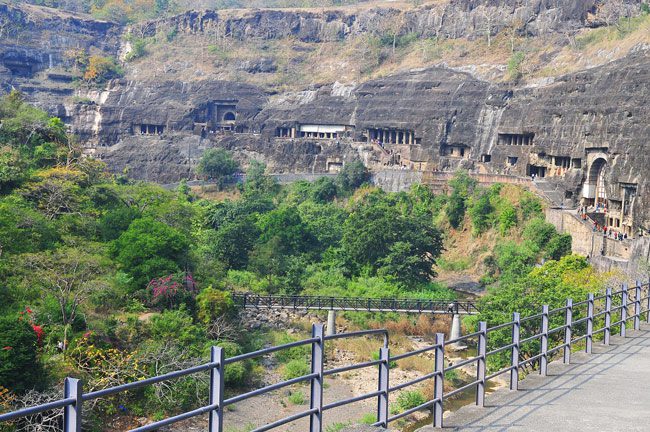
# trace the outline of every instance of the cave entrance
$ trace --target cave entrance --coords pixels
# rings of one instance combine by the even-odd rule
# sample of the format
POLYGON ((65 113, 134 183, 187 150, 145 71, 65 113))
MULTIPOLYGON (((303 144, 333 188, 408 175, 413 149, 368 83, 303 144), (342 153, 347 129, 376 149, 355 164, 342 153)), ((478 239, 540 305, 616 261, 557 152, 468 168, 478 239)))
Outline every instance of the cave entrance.
POLYGON ((537 178, 544 178, 546 175, 546 167, 539 166, 533 165, 528 165, 528 173, 527 171, 528 176, 534 176, 537 178))
POLYGON ((594 160, 589 168, 587 180, 583 189, 583 197, 586 198, 589 204, 597 205, 600 204, 605 206, 607 205, 606 184, 605 171, 607 164, 606 158, 599 157, 594 160))

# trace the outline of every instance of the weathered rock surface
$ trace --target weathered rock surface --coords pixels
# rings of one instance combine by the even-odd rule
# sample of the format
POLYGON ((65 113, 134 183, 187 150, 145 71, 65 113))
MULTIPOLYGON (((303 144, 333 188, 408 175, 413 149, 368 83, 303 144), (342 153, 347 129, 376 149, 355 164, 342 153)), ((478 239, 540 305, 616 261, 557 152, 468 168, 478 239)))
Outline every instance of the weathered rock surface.
MULTIPOLYGON (((198 82, 117 80, 98 91, 75 92, 70 71, 58 70, 57 65, 65 66, 64 51, 74 47, 117 55, 122 27, 109 23, 31 6, 4 5, 0 5, 0 20, 10 23, 0 44, 0 79, 4 88, 14 86, 26 92, 31 99, 68 122, 88 148, 118 172, 128 169, 132 176, 166 183, 193 176, 193 169, 204 150, 214 145, 231 149, 244 165, 253 158, 264 161, 277 173, 334 173, 345 163, 358 158, 371 168, 397 173, 377 178, 395 191, 418 176, 426 182, 426 172, 466 168, 475 172, 544 177, 537 187, 558 204, 575 205, 583 196, 594 200, 598 183, 622 229, 650 228, 650 180, 646 172, 649 165, 650 110, 644 102, 650 97, 650 53, 642 47, 622 60, 527 87, 487 82, 465 72, 439 67, 408 71, 358 84, 321 84, 296 92, 269 95, 254 85, 202 77, 198 82), (84 97, 83 102, 70 99, 71 94, 84 97)), ((229 12, 193 12, 142 24, 141 35, 174 29, 185 33, 227 34, 234 38, 276 39, 289 37, 315 43, 327 40, 341 40, 353 34, 381 32, 400 15, 401 32, 421 35, 472 38, 520 21, 519 31, 530 35, 569 31, 586 26, 600 25, 602 0, 580 0, 575 2, 496 0, 466 1, 452 0, 405 11, 388 8, 319 11, 262 10, 229 12)), ((237 67, 254 73, 271 73, 275 66, 270 59, 244 60, 237 67)))
MULTIPOLYGON (((281 39, 293 37, 305 42, 314 42, 343 40, 350 36, 367 33, 378 33, 400 22, 400 34, 412 33, 426 37, 463 38, 483 37, 488 32, 495 34, 502 28, 515 25, 522 34, 537 35, 574 30, 581 27, 603 25, 599 7, 604 0, 581 0, 566 2, 535 0, 524 2, 517 0, 451 0, 446 2, 438 2, 403 12, 395 8, 378 7, 352 12, 341 10, 329 10, 321 12, 281 10, 255 10, 238 13, 207 11, 190 11, 180 15, 139 26, 145 34, 151 35, 172 29, 186 33, 206 33, 226 35, 239 39, 281 39)), ((634 0, 631 4, 638 4, 640 0, 634 0)), ((617 18, 608 16, 609 21, 617 18)))

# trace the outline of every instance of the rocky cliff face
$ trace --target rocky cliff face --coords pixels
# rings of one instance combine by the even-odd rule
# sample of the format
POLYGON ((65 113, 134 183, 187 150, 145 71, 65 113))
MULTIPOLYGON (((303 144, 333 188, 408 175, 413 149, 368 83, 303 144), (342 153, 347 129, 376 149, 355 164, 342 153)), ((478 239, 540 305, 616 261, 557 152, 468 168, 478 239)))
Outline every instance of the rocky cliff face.
POLYGON ((64 69, 71 63, 66 57, 66 51, 82 49, 92 54, 115 55, 119 48, 119 43, 122 31, 121 27, 113 23, 95 20, 89 17, 71 14, 54 9, 38 7, 24 4, 19 6, 0 3, 0 90, 8 91, 12 88, 18 88, 30 97, 33 102, 54 114, 63 115, 63 99, 74 94, 73 75, 64 69))
MULTIPOLYGON (((486 33, 495 34, 504 27, 515 26, 519 32, 533 36, 573 30, 586 26, 603 25, 603 19, 599 10, 604 0, 579 0, 567 2, 559 2, 551 0, 533 0, 524 2, 519 0, 452 0, 423 6, 413 10, 402 11, 394 8, 373 8, 350 13, 343 11, 330 10, 318 13, 305 11, 257 10, 234 14, 230 12, 192 11, 170 18, 137 26, 137 30, 142 34, 153 35, 157 32, 167 31, 171 28, 187 33, 207 33, 240 39, 283 39, 291 36, 306 42, 313 42, 343 40, 352 35, 367 34, 384 34, 386 30, 400 34, 414 33, 421 37, 466 38, 484 37, 486 33)), ((639 4, 641 0, 634 0, 630 5, 639 4)), ((617 16, 607 16, 610 21, 617 16)))
MULTIPOLYGON (((132 176, 166 183, 193 176, 193 169, 205 148, 218 145, 232 150, 244 164, 253 159, 264 160, 274 172, 334 173, 348 161, 359 159, 372 169, 415 172, 452 171, 460 167, 483 173, 537 176, 539 186, 559 205, 601 201, 610 207, 607 223, 630 234, 641 227, 650 228, 650 179, 646 173, 649 164, 650 110, 644 103, 650 96, 650 54, 641 48, 622 60, 527 87, 485 81, 467 73, 442 67, 411 70, 357 84, 319 84, 298 92, 268 94, 254 85, 203 76, 198 82, 117 79, 101 90, 86 91, 83 103, 65 98, 74 92, 71 82, 55 69, 66 49, 76 47, 117 55, 121 30, 114 25, 63 14, 43 15, 43 10, 0 5, 0 18, 13 24, 9 37, 0 41, 0 79, 27 92, 35 100, 66 120, 92 152, 105 160, 116 173, 127 169, 132 176), (37 80, 32 77, 44 69, 46 79, 37 80)), ((293 36, 305 41, 341 40, 353 34, 380 31, 397 22, 396 32, 471 38, 516 23, 519 31, 532 35, 598 24, 599 0, 582 0, 574 2, 497 0, 469 1, 452 0, 410 11, 374 8, 355 13, 290 11, 190 12, 172 18, 143 24, 140 34, 154 34, 171 29, 241 38, 277 39, 293 36)))

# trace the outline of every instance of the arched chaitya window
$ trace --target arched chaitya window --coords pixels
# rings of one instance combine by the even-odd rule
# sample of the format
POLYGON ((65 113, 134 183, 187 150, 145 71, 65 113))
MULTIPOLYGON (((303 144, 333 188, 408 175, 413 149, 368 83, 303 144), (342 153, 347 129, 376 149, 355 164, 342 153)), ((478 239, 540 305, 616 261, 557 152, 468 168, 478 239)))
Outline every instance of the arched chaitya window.
POLYGON ((226 112, 223 118, 224 121, 235 121, 235 114, 231 112, 226 112))

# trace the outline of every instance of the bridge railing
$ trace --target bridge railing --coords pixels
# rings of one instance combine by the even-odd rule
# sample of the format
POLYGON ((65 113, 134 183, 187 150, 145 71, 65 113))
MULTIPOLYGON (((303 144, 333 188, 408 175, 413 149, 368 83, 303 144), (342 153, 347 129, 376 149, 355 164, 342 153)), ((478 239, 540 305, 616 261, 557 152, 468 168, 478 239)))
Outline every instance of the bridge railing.
POLYGON ((305 296, 262 295, 250 293, 232 293, 234 304, 240 307, 272 308, 295 309, 326 310, 380 311, 405 311, 421 313, 426 312, 474 314, 480 312, 472 301, 444 300, 396 299, 339 297, 305 296))
POLYGON ((644 313, 646 321, 650 323, 650 284, 637 284, 631 288, 623 285, 620 290, 607 289, 604 295, 589 294, 586 300, 575 303, 569 298, 563 307, 549 310, 549 306, 543 305, 540 313, 524 317, 515 312, 510 321, 488 328, 487 322, 479 322, 478 331, 447 341, 443 333, 437 333, 434 345, 395 355, 390 355, 388 331, 382 329, 361 331, 325 336, 321 324, 313 324, 311 338, 226 358, 221 347, 212 347, 210 361, 195 367, 84 394, 80 380, 66 377, 63 398, 57 401, 0 415, 0 422, 9 421, 55 409, 64 409, 62 431, 67 432, 80 432, 83 403, 92 400, 189 375, 210 371, 209 404, 193 410, 131 430, 139 432, 150 431, 204 414, 209 414, 208 431, 222 432, 226 406, 299 383, 310 383, 310 404, 308 409, 259 427, 254 432, 267 431, 303 418, 310 418, 309 432, 321 432, 323 428, 323 415, 329 410, 368 399, 377 398, 377 420, 374 425, 383 427, 418 410, 432 409, 434 427, 443 427, 442 415, 445 400, 469 389, 474 389, 477 405, 484 406, 487 381, 509 372, 511 389, 517 389, 521 370, 526 368, 538 370, 540 374, 546 375, 549 361, 561 350, 563 363, 570 363, 572 347, 584 340, 586 353, 591 353, 595 335, 603 333, 602 342, 607 345, 617 326, 619 335, 625 336, 628 322, 632 321, 633 329, 639 329, 644 313), (288 349, 307 345, 311 347, 310 373, 225 399, 224 373, 228 365, 288 349), (378 359, 329 369, 325 368, 325 342, 339 339, 382 336, 383 340, 378 359), (324 377, 368 367, 378 367, 377 391, 325 404, 323 399, 324 377), (430 379, 435 380, 432 398, 423 404, 390 416, 390 394, 430 379), (403 383, 390 386, 391 363, 425 353, 433 353, 433 371, 403 383), (476 378, 448 392, 444 392, 445 373, 472 364, 476 365, 476 378), (477 355, 449 365, 445 365, 445 348, 451 345, 475 342, 477 355), (488 370, 488 358, 502 353, 509 356, 510 364, 495 371, 488 370), (508 343, 503 344, 503 338, 497 338, 497 345, 490 344, 495 335, 510 331, 508 343), (522 358, 522 348, 530 357, 522 358), (536 354, 530 355, 531 348, 536 354))

